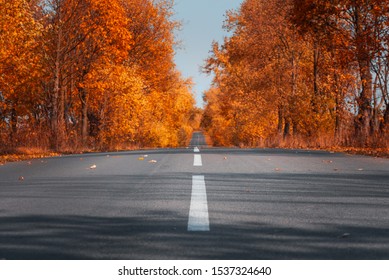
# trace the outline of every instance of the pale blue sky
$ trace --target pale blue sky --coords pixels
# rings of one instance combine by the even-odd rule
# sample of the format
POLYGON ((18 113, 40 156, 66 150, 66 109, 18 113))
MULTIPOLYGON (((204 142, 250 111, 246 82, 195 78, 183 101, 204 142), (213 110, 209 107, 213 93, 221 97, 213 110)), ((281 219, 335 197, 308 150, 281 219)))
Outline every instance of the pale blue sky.
POLYGON ((211 49, 212 41, 222 42, 223 38, 227 33, 221 28, 225 19, 225 14, 227 10, 240 8, 239 7, 243 0, 175 0, 175 19, 182 21, 183 25, 182 30, 177 33, 177 39, 183 42, 181 47, 176 50, 175 60, 177 67, 182 73, 185 78, 192 77, 195 84, 194 89, 194 93, 196 98, 197 106, 201 107, 203 105, 202 96, 204 91, 209 89, 212 78, 201 72, 200 68, 204 65, 204 61, 209 55, 211 49))

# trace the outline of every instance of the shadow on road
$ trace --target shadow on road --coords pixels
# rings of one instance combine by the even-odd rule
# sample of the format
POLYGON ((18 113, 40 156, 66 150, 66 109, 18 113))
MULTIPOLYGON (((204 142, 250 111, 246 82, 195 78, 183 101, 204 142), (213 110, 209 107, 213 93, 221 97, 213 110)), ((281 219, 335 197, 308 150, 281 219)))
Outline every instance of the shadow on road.
MULTIPOLYGON (((46 192, 45 187, 39 192, 24 193, 24 200, 33 195, 55 201, 60 197, 73 200, 79 198, 86 201, 88 194, 95 193, 93 199, 118 200, 131 195, 136 202, 139 192, 147 193, 146 210, 140 214, 128 212, 126 216, 105 216, 103 209, 99 215, 25 215, 0 217, 0 259, 271 259, 389 259, 389 226, 387 222, 389 190, 379 185, 365 187, 370 183, 367 177, 357 177, 352 185, 346 175, 317 176, 310 177, 305 174, 238 174, 232 175, 208 174, 206 178, 211 225, 211 232, 187 233, 187 212, 167 210, 172 202, 162 195, 165 191, 163 185, 157 193, 149 186, 166 181, 166 185, 174 177, 178 180, 176 188, 182 187, 184 180, 189 181, 191 174, 172 174, 165 176, 126 178, 114 177, 110 178, 119 189, 103 192, 106 182, 97 178, 95 182, 77 181, 61 178, 55 183, 51 180, 47 182, 47 187, 63 184, 61 193, 46 192), (120 180, 124 182, 135 181, 133 187, 128 187, 127 193, 119 186, 120 180), (166 203, 166 208, 151 208, 159 203, 166 203), (243 178, 246 185, 241 186, 243 178), (141 184, 147 178, 147 184, 141 184)), ((189 205, 188 197, 179 198, 189 205)), ((164 193, 173 198, 176 194, 164 193)), ((382 180, 388 180, 384 175, 382 180)))
POLYGON ((90 217, 84 216, 48 216, 31 216, 0 218, 1 228, 0 259, 183 259, 389 259, 389 243, 388 228, 353 227, 345 225, 341 228, 327 226, 324 231, 306 230, 300 230, 296 228, 275 227, 269 224, 245 224, 244 235, 241 226, 236 227, 216 225, 210 233, 186 233, 184 228, 176 228, 174 224, 151 219, 90 217), (345 230, 353 232, 355 236, 344 236, 338 235, 345 230))

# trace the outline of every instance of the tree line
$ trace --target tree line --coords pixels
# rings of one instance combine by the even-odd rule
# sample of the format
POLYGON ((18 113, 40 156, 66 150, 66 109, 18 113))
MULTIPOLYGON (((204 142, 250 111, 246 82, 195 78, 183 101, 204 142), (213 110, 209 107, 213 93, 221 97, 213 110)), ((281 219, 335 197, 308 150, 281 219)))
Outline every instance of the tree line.
POLYGON ((206 105, 202 123, 216 145, 259 146, 263 145, 286 146, 329 146, 336 145, 366 147, 389 147, 389 95, 388 91, 389 71, 389 0, 333 0, 329 1, 307 0, 245 0, 238 10, 227 11, 224 28, 233 34, 226 38, 222 44, 213 43, 211 54, 206 63, 203 71, 214 74, 213 86, 203 95, 206 105))
POLYGON ((175 43, 174 31, 179 27, 179 22, 172 19, 173 3, 168 0, 0 0, 0 153, 22 145, 48 148, 59 151, 80 147, 91 147, 101 149, 124 147, 159 147, 185 145, 189 140, 198 111, 191 91, 192 81, 184 79, 176 68, 173 60, 175 43))

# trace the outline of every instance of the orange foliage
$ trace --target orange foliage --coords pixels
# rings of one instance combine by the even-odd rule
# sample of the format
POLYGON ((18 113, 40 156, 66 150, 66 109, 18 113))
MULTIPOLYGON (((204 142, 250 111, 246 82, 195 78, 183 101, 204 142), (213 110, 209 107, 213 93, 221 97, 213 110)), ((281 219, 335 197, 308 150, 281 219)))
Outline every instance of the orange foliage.
POLYGON ((234 33, 220 46, 215 43, 212 49, 212 56, 206 61, 205 72, 214 72, 214 87, 205 94, 206 105, 203 124, 216 144, 248 146, 293 144, 315 146, 340 144, 349 145, 387 145, 386 140, 389 121, 389 97, 387 89, 389 74, 388 38, 389 32, 389 1, 353 1, 345 0, 333 1, 301 0, 245 0, 238 11, 228 11, 225 27, 234 33))
POLYGON ((0 142, 28 145, 49 146, 56 150, 66 150, 70 146, 101 148, 145 146, 170 146, 185 145, 191 132, 190 119, 194 110, 194 101, 189 84, 175 69, 173 59, 174 37, 173 33, 178 23, 171 19, 172 1, 132 0, 75 0, 25 1, 21 0, 11 1, 1 0, 0 33, 0 142))
POLYGON ((42 27, 39 23, 35 21, 29 6, 26 1, 21 0, 13 1, 1 0, 0 3, 0 102, 0 144, 5 145, 8 137, 15 137, 10 146, 17 144, 16 134, 19 121, 23 126, 27 119, 32 125, 36 125, 34 118, 35 108, 34 104, 39 103, 40 97, 38 91, 41 74, 40 56, 38 52, 39 45, 38 41, 41 35, 42 27), (22 120, 17 120, 20 115, 26 116, 22 120))

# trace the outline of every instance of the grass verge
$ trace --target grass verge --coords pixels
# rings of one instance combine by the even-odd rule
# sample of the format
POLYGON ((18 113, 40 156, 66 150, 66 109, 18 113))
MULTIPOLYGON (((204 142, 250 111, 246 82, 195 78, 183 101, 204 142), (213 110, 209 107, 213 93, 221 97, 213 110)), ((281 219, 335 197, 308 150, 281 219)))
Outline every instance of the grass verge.
POLYGON ((54 152, 49 150, 38 148, 32 148, 20 147, 13 150, 0 153, 0 164, 5 164, 6 162, 10 162, 21 161, 39 158, 51 157, 56 156, 60 156, 61 154, 62 153, 54 152))

